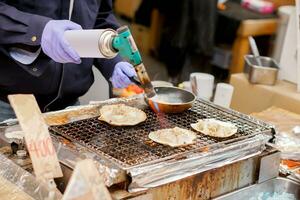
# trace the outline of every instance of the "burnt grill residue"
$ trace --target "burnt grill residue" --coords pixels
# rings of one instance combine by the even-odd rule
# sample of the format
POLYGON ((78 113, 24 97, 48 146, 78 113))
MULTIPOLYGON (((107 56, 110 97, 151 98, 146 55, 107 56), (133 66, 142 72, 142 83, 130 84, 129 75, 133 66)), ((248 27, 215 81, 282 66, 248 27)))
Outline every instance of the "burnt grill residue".
POLYGON ((214 147, 222 148, 228 144, 240 141, 253 136, 267 129, 266 127, 247 121, 233 114, 222 111, 197 100, 191 109, 181 114, 170 114, 158 115, 149 109, 144 110, 147 115, 147 120, 139 125, 131 127, 115 127, 101 121, 97 117, 84 120, 78 121, 63 125, 53 126, 49 128, 52 133, 60 135, 74 142, 76 142, 105 157, 114 162, 125 169, 138 166, 157 162, 180 156, 190 152, 199 151, 208 151, 214 147), (189 124, 194 123, 203 118, 213 118, 233 123, 238 127, 238 133, 231 137, 222 139, 206 136, 199 133, 195 144, 183 147, 175 148, 155 143, 148 138, 148 133, 164 128, 172 128, 176 126, 192 130, 189 124))

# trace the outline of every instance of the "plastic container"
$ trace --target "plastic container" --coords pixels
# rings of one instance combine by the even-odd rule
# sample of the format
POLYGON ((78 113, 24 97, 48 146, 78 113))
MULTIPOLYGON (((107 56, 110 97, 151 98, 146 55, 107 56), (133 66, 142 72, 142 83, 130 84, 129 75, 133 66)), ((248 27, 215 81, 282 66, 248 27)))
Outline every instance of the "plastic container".
POLYGON ((193 92, 197 97, 205 99, 210 101, 213 95, 214 83, 214 76, 210 74, 204 73, 199 73, 195 72, 197 73, 191 73, 190 76, 191 87, 193 92))
POLYGON ((227 108, 229 108, 231 103, 232 97, 234 91, 234 87, 232 85, 225 83, 218 83, 216 87, 216 91, 215 93, 214 100, 213 102, 217 105, 227 108))

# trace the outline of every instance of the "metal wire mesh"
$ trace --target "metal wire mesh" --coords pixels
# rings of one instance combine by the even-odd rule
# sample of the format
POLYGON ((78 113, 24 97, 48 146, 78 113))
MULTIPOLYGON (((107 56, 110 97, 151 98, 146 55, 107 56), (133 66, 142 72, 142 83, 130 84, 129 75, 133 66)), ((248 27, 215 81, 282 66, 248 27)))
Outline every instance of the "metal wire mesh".
POLYGON ((167 114, 163 115, 154 113, 148 109, 144 110, 147 115, 147 120, 139 125, 131 127, 114 127, 104 122, 99 121, 97 117, 74 122, 68 124, 50 127, 50 131, 87 147, 91 150, 108 158, 124 168, 129 168, 162 160, 171 158, 197 150, 202 151, 208 151, 212 146, 219 145, 221 149, 222 146, 251 137, 269 128, 244 119, 229 112, 225 112, 200 101, 196 101, 192 109, 180 114, 167 114), (155 143, 148 138, 148 133, 164 128, 171 128, 176 126, 192 130, 189 124, 194 123, 203 118, 213 118, 234 123, 238 128, 238 133, 228 138, 224 139, 214 138, 198 133, 196 144, 189 145, 184 147, 174 148, 168 146, 155 143))

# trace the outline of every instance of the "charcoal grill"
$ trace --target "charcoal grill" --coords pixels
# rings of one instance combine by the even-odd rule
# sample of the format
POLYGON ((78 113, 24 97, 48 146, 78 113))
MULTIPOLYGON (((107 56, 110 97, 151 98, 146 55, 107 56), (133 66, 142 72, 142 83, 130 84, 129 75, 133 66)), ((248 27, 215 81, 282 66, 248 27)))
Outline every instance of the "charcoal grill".
MULTIPOLYGON (((133 97, 135 98, 117 99, 113 99, 101 102, 94 105, 83 106, 69 110, 55 112, 44 114, 55 142, 57 138, 64 138, 72 142, 78 149, 72 152, 87 152, 104 167, 110 178, 110 182, 106 185, 111 185, 121 180, 116 181, 116 171, 120 170, 124 174, 130 177, 130 184, 128 190, 134 192, 152 188, 212 169, 223 166, 258 155, 265 149, 265 145, 273 131, 273 127, 265 123, 250 117, 234 111, 222 108, 211 103, 200 99, 196 100, 192 108, 180 114, 157 114, 151 111, 148 106, 144 102, 142 97, 133 97), (195 123, 198 119, 213 118, 233 123, 238 127, 238 132, 234 136, 224 139, 214 138, 198 133, 197 140, 195 144, 177 148, 173 148, 165 145, 158 144, 148 139, 149 132, 158 130, 164 128, 171 128, 176 126, 192 130, 190 124, 195 123), (134 106, 144 110, 147 115, 147 120, 139 125, 132 127, 114 127, 102 121, 98 120, 100 107, 104 105, 122 103, 127 105, 134 106)), ((68 162, 73 159, 65 159, 69 156, 62 156, 67 148, 63 146, 58 146, 58 155, 62 163, 68 162)))
POLYGON ((186 153, 206 151, 218 147, 220 148, 256 135, 269 129, 267 127, 247 121, 232 114, 223 112, 215 109, 198 100, 194 104, 193 108, 181 114, 157 114, 148 108, 144 110, 147 115, 147 120, 139 125, 131 127, 114 127, 97 119, 99 116, 58 126, 51 126, 50 129, 53 133, 60 135, 72 141, 75 141, 99 154, 100 154, 115 162, 119 166, 125 169, 156 163, 176 157, 184 156, 186 153), (213 118, 234 123, 238 128, 238 133, 229 138, 223 139, 210 137, 200 133, 197 136, 197 140, 195 144, 178 148, 174 148, 152 142, 148 137, 149 132, 165 128, 172 128, 176 126, 192 130, 190 124, 204 118, 213 118))

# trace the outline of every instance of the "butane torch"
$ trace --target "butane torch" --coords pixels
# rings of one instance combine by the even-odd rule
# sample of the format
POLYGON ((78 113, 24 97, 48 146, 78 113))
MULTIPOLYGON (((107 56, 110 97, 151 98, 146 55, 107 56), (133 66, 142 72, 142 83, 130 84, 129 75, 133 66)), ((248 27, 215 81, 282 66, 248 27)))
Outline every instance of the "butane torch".
POLYGON ((68 41, 72 47, 76 50, 80 57, 85 58, 104 58, 109 59, 113 58, 118 54, 129 62, 133 65, 137 73, 138 78, 141 84, 140 85, 144 90, 148 98, 154 97, 155 92, 150 79, 146 70, 143 64, 141 56, 130 31, 127 26, 123 26, 115 31, 111 29, 95 30, 71 30, 65 32, 65 36, 68 41))

